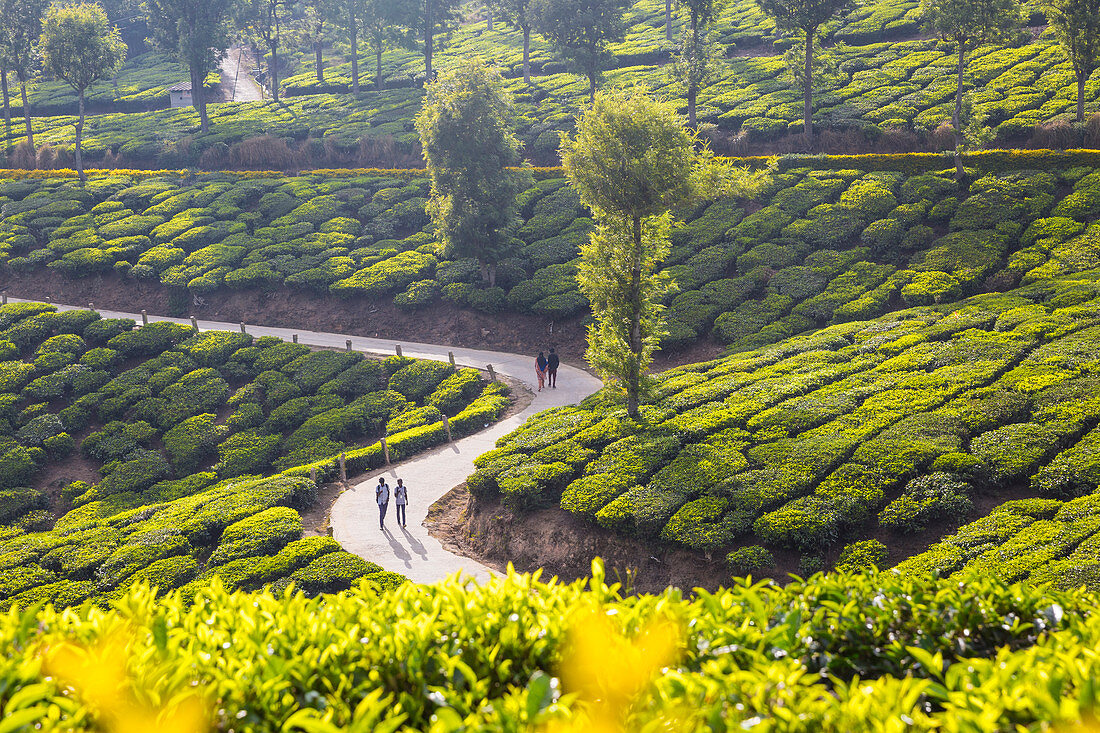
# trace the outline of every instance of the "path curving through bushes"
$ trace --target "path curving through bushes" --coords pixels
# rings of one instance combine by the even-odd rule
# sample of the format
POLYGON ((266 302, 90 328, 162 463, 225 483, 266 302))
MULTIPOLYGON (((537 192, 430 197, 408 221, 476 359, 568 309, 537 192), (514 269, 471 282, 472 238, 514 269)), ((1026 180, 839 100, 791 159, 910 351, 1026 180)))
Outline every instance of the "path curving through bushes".
MULTIPOLYGON (((583 370, 563 364, 559 369, 558 388, 538 392, 534 368, 534 354, 518 354, 474 349, 246 324, 245 329, 254 336, 275 336, 289 341, 296 333, 301 344, 344 349, 350 340, 353 350, 379 355, 393 355, 399 345, 404 356, 447 362, 452 351, 457 365, 483 369, 490 363, 497 374, 519 380, 536 395, 525 409, 473 435, 424 453, 406 462, 364 474, 339 496, 330 513, 333 536, 346 550, 419 583, 436 582, 458 571, 483 582, 493 571, 474 560, 450 552, 422 526, 430 507, 474 471, 473 459, 494 447, 497 440, 543 409, 577 403, 600 388, 600 381, 583 370), (379 529, 373 488, 379 476, 385 476, 392 489, 399 476, 409 488, 408 527, 399 529, 391 501, 384 532, 379 529)), ((239 330, 242 324, 214 321, 198 320, 199 330, 239 330)), ((105 318, 132 318, 140 323, 142 315, 96 309, 105 318)), ((149 314, 148 319, 190 324, 190 320, 149 314)), ((54 304, 60 311, 82 307, 54 304)), ((8 302, 32 302, 12 297, 8 302)))

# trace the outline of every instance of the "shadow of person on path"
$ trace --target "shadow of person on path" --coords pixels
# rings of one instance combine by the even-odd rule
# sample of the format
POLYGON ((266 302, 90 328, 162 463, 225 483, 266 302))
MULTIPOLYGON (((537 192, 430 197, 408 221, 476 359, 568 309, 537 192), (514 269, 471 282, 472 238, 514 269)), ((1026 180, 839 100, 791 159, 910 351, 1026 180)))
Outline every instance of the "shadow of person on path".
POLYGON ((406 568, 412 568, 411 560, 413 556, 407 550, 387 528, 384 532, 394 554, 399 560, 403 561, 406 568))
POLYGON ((424 560, 428 559, 427 551, 423 544, 416 539, 405 527, 401 527, 400 529, 409 543, 410 548, 424 560))

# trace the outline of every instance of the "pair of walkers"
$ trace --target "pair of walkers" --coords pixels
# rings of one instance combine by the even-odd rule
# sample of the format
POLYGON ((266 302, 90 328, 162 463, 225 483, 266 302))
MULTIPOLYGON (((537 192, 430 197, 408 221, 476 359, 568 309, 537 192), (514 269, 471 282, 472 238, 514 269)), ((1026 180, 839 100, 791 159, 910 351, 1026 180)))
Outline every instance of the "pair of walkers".
POLYGON ((548 357, 541 350, 535 360, 536 374, 538 381, 538 391, 542 391, 545 383, 551 388, 556 388, 556 377, 558 368, 560 364, 559 358, 554 348, 550 348, 548 357))
MULTIPOLYGON (((392 491, 393 500, 395 505, 398 525, 402 528, 406 527, 407 489, 399 477, 392 491)), ((384 477, 379 477, 379 482, 375 488, 376 502, 379 508, 379 515, 380 529, 385 530, 385 519, 391 496, 391 490, 384 477)))

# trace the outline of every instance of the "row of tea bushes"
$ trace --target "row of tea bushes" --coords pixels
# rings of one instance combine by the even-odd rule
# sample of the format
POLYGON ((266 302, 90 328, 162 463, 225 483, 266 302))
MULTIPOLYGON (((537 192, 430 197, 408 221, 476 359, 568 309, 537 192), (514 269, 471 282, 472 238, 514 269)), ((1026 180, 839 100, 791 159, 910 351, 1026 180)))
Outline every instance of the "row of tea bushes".
POLYGON ((117 708, 99 694, 105 680, 124 690, 139 690, 126 711, 216 729, 352 730, 497 731, 590 726, 594 717, 627 730, 667 729, 702 731, 736 726, 766 730, 865 730, 871 725, 893 730, 1040 730, 1052 725, 1077 726, 1095 714, 1099 623, 1093 594, 1055 592, 979 578, 965 585, 926 577, 905 580, 893 574, 817 577, 787 585, 743 584, 713 593, 699 591, 689 600, 673 589, 659 596, 621 596, 596 564, 593 580, 564 585, 514 573, 481 586, 454 579, 432 586, 410 585, 380 591, 371 583, 322 599, 204 589, 189 603, 133 588, 114 609, 30 610, 0 616, 0 639, 12 652, 0 672, 9 720, 44 720, 65 729, 83 730, 105 725, 117 708))
POLYGON ((198 475, 181 480, 165 482, 153 488, 159 499, 147 497, 141 502, 124 502, 121 495, 94 501, 62 516, 51 530, 32 532, 0 540, 0 604, 3 608, 51 603, 59 607, 79 605, 87 601, 101 605, 126 594, 131 586, 147 584, 166 592, 179 587, 187 599, 216 579, 226 588, 257 589, 269 584, 280 590, 291 584, 310 595, 346 590, 364 576, 387 587, 402 583, 405 579, 345 551, 330 537, 304 537, 299 510, 314 500, 316 487, 308 478, 274 477, 243 477, 210 485, 214 475, 198 475))
MULTIPOLYGON (((194 109, 184 108, 135 114, 117 113, 92 116, 86 123, 84 146, 92 161, 110 152, 120 160, 173 167, 198 164, 205 150, 216 150, 211 162, 226 166, 229 146, 262 135, 275 136, 269 144, 310 139, 305 152, 312 161, 359 152, 361 140, 387 151, 387 155, 418 157, 418 140, 412 121, 424 95, 422 88, 405 86, 356 95, 337 93, 304 94, 318 86, 308 73, 290 79, 303 94, 285 100, 220 104, 210 107, 212 132, 201 134, 194 109)), ((954 95, 954 53, 952 48, 932 40, 906 40, 837 48, 838 72, 814 95, 814 122, 823 129, 859 130, 867 142, 886 132, 901 130, 924 134, 950 120, 954 95)), ((1037 125, 1074 117, 1076 98, 1075 76, 1061 49, 1049 32, 1033 42, 1008 48, 988 46, 973 51, 968 73, 969 97, 975 114, 984 119, 1003 143, 1031 135, 1037 125)), ((786 76, 783 56, 767 55, 725 58, 713 81, 698 92, 698 119, 753 143, 771 141, 802 129, 802 95, 786 76)), ((528 158, 538 161, 555 161, 559 131, 571 131, 574 116, 587 99, 587 81, 553 61, 544 61, 534 85, 529 86, 518 76, 507 83, 515 97, 517 130, 528 158)), ((620 57, 621 65, 606 72, 607 84, 645 83, 658 94, 685 103, 682 90, 656 58, 667 53, 667 43, 657 40, 657 46, 638 45, 620 57)), ((73 117, 34 117, 36 139, 65 149, 74 145, 73 117)), ((484 37, 469 35, 459 47, 484 48, 492 56, 514 65, 515 32, 495 32, 484 37)), ((391 81, 398 85, 420 62, 405 51, 393 60, 391 81)), ((327 90, 347 85, 345 67, 338 67, 321 86, 327 90)), ((7 149, 23 139, 16 125, 0 142, 7 149)), ((260 153, 243 151, 234 158, 239 166, 256 167, 250 157, 260 153)), ((1086 84, 1086 106, 1096 105, 1098 85, 1086 84)), ((285 162, 278 164, 276 151, 268 165, 296 165, 284 147, 285 162)), ((645 24, 648 35, 660 36, 658 29, 645 24)), ((370 71, 360 84, 371 89, 370 71)))
POLYGON ((1006 583, 1022 581, 1068 589, 1084 586, 1095 587, 1100 583, 1100 495, 1095 494, 1096 459, 1090 454, 1095 442, 1095 430, 1042 469, 1038 480, 1054 471, 1078 482, 1083 496, 1065 501, 1054 498, 1039 498, 1006 502, 981 519, 963 526, 955 533, 934 544, 926 552, 906 559, 896 569, 906 575, 924 575, 932 572, 961 579, 980 577, 1006 583))
MULTIPOLYGON (((1 600, 48 585, 60 598, 75 581, 86 596, 106 593, 146 566, 170 558, 183 583, 202 573, 201 559, 230 524, 279 505, 298 507, 309 503, 312 468, 322 481, 337 478, 338 453, 344 452, 349 476, 386 463, 378 438, 388 436, 391 460, 401 460, 447 441, 443 415, 450 417, 452 437, 467 436, 499 418, 509 401, 500 383, 486 385, 474 369, 453 369, 450 364, 399 357, 371 361, 358 352, 318 351, 271 337, 212 331, 197 334, 188 326, 156 321, 138 329, 130 319, 104 319, 91 310, 64 311, 40 302, 0 305, 0 484, 1 600), (145 519, 152 506, 196 516, 200 508, 220 497, 252 509, 215 527, 205 520, 183 539, 161 523, 115 531, 145 519), (66 474, 61 464, 78 451, 96 466, 102 478, 97 483, 69 482, 51 501, 39 473, 50 463, 54 473, 66 474), (132 554, 154 544, 163 548, 111 570, 105 564, 116 550, 132 554), (37 561, 61 544, 72 545, 73 559, 37 561), (255 485, 258 498, 272 486, 277 498, 244 502, 244 484, 255 485), (132 529, 138 549, 120 550, 132 529), (45 549, 35 556, 23 552, 39 541, 45 549), (257 476, 282 470, 277 481, 257 476)), ((276 545, 250 555, 270 555, 301 535, 301 520, 289 509, 265 522, 236 528, 237 545, 250 547, 268 535, 276 545)), ((237 549, 211 554, 207 569, 244 559, 237 549)), ((282 576, 257 571, 255 587, 282 576)), ((239 562, 232 571, 250 579, 253 567, 239 562)))
POLYGON ((1057 500, 1092 494, 1100 485, 1093 457, 1100 407, 1096 394, 1096 346, 1100 338, 1100 290, 1094 269, 952 304, 901 310, 880 319, 831 326, 773 346, 658 374, 652 398, 639 421, 629 420, 612 393, 605 391, 578 406, 544 412, 498 442, 498 447, 478 458, 467 484, 479 498, 496 497, 516 511, 553 505, 601 526, 654 543, 671 543, 709 554, 730 552, 747 543, 800 551, 808 559, 879 529, 893 538, 956 521, 974 511, 975 494, 1026 491, 1057 500))
MULTIPOLYGON (((211 174, 190 181, 172 173, 138 179, 128 174, 96 177, 83 187, 65 176, 0 182, 0 253, 13 270, 31 272, 43 266, 77 277, 112 272, 202 294, 222 288, 267 288, 282 285, 345 297, 390 298, 401 308, 415 310, 439 301, 490 312, 505 309, 559 320, 582 314, 588 306, 576 287, 574 261, 592 223, 563 178, 545 177, 519 196, 522 224, 515 233, 513 255, 499 263, 495 288, 483 288, 476 261, 443 259, 424 208, 429 182, 414 172, 395 171, 391 174, 317 173, 289 178, 211 174)), ((919 156, 913 172, 832 168, 783 168, 752 201, 724 199, 683 211, 664 267, 679 288, 669 299, 667 349, 708 337, 743 348, 764 345, 826 324, 873 317, 902 305, 932 304, 987 290, 999 290, 1071 270, 1091 249, 1091 223, 1100 202, 1100 178, 1083 164, 1060 171, 1019 169, 1000 160, 998 174, 979 175, 961 192, 948 173, 919 172, 929 162, 919 156)), ((1042 155, 1021 159, 1022 164, 1040 166, 1042 155)), ((907 158, 885 164, 905 166, 907 158)))

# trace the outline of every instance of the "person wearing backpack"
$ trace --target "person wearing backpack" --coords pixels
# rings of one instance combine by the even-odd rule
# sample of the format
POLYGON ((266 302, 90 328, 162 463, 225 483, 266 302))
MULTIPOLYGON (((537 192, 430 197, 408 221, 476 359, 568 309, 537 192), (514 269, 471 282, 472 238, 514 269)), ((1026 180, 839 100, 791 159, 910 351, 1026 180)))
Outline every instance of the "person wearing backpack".
POLYGON ((384 477, 379 477, 379 482, 376 488, 376 499, 379 509, 379 513, 380 529, 385 530, 384 522, 387 511, 390 498, 390 488, 386 483, 384 477))
POLYGON ((406 527, 407 488, 403 483, 402 479, 398 478, 396 485, 393 491, 397 520, 400 527, 406 527))

